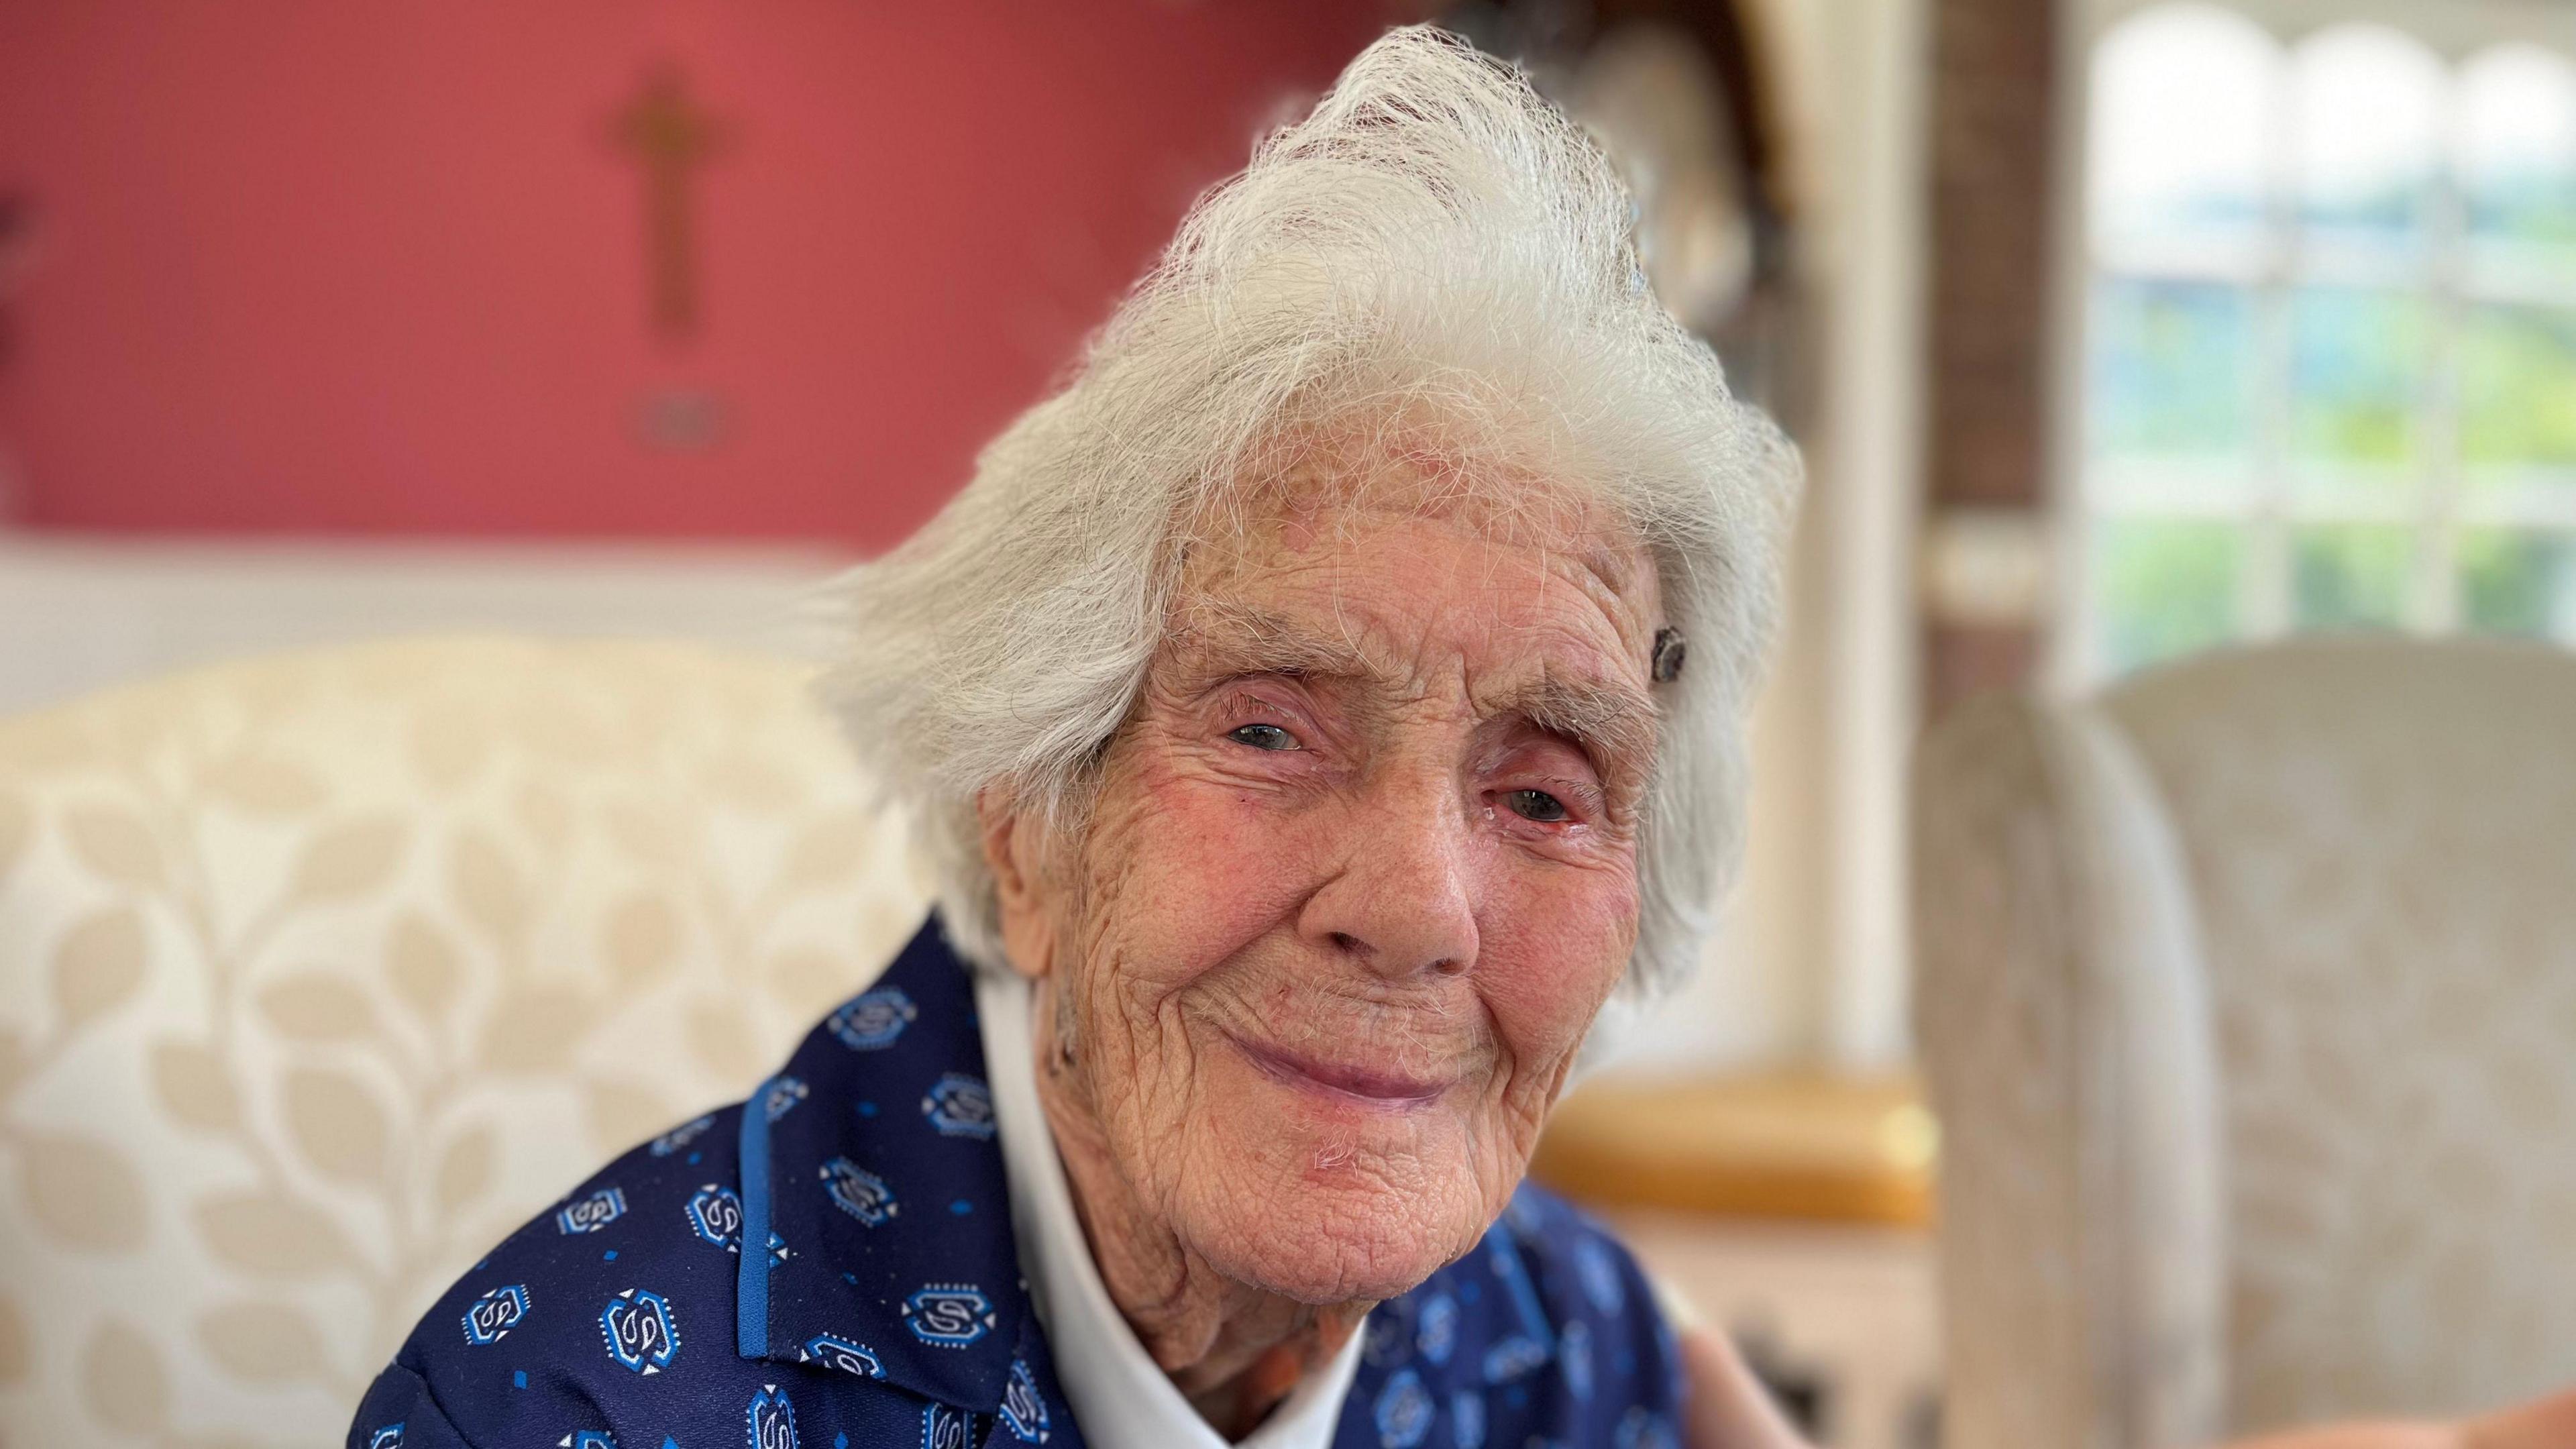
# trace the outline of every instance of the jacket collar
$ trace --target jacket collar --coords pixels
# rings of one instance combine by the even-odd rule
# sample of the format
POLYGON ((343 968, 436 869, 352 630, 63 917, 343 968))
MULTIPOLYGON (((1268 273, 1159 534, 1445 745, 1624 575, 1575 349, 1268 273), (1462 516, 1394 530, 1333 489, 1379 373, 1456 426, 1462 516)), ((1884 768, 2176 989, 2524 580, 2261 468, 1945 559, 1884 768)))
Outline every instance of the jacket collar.
POLYGON ((1024 1325, 1033 1326, 1015 1246, 1002 1156, 997 1143, 968 966, 951 948, 934 913, 876 983, 831 1013, 745 1105, 740 1123, 744 1233, 738 1281, 737 1350, 742 1356, 780 1362, 817 1362, 883 1379, 916 1394, 979 1413, 994 1413, 1004 1400, 1024 1325))

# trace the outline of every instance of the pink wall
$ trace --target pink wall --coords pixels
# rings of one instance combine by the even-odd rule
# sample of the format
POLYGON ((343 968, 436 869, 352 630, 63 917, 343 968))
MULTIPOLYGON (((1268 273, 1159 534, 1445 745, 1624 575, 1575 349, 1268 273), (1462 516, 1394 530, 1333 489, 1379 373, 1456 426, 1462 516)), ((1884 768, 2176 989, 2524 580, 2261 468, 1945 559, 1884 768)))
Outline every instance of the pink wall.
POLYGON ((0 371, 0 446, 18 474, 6 521, 36 528, 213 532, 824 538, 877 546, 901 536, 961 482, 979 442, 1038 393, 1158 246, 1193 192, 1238 165, 1258 124, 1319 87, 1385 21, 1385 0, 372 0, 20 0, 0 6, 0 187, 34 192, 43 247, 13 311, 15 344, 0 371), (731 132, 727 150, 699 174, 702 331, 675 345, 649 328, 641 172, 609 139, 610 120, 663 58, 731 132), (637 421, 649 398, 676 388, 721 399, 722 433, 697 451, 648 444, 637 421))

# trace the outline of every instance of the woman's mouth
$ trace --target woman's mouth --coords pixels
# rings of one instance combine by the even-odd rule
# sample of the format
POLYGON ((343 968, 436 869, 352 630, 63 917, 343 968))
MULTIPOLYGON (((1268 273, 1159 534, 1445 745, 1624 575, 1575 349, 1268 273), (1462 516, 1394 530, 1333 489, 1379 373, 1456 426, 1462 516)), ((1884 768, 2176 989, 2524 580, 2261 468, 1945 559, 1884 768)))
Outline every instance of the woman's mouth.
POLYGON ((1269 1045, 1250 1042, 1229 1032, 1225 1036, 1260 1072, 1284 1084, 1325 1096, 1387 1109, 1417 1109, 1431 1105, 1447 1091, 1450 1081, 1418 1078, 1349 1063, 1318 1060, 1269 1045))

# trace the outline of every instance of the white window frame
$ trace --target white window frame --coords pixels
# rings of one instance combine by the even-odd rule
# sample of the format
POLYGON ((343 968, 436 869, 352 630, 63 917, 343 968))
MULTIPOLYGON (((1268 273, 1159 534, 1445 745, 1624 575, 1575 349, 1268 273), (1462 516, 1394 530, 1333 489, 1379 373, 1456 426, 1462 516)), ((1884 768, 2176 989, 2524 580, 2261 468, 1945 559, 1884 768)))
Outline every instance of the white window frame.
MULTIPOLYGON (((2248 642, 2282 635, 2292 622, 2290 529, 2295 523, 2392 522, 2409 526, 2417 541, 2403 622, 2414 633, 2442 633, 2456 625, 2455 536, 2464 525, 2561 528, 2576 538, 2576 488, 2550 484, 2466 493, 2452 442, 2458 410, 2450 348, 2462 307, 2486 301, 2528 302, 2576 310, 2576 277, 2520 279, 2511 287, 2489 287, 2459 264, 2460 197, 2446 170, 2436 182, 2429 286, 2420 268, 2351 280, 2393 283, 2428 302, 2424 395, 2419 407, 2422 490, 2291 492, 2282 410, 2289 391, 2276 370, 2261 381, 2255 458, 2248 468, 2192 476, 2189 464, 2098 467, 2087 455, 2090 356, 2086 326, 2100 256, 2091 236, 2086 165, 2090 139, 2092 63, 2097 43, 2122 21, 2171 0, 2064 0, 2058 61, 2063 107, 2053 166, 2049 475, 2055 598, 2044 684, 2064 695, 2096 687, 2107 677, 2089 569, 2092 524, 2127 511, 2224 519, 2245 525, 2255 553, 2239 592, 2237 639, 2248 642)), ((2525 41, 2576 60, 2576 8, 2495 0, 2195 0, 2244 17, 2287 48, 2321 29, 2352 22, 2379 23, 2413 36, 2451 68, 2493 45, 2525 41)), ((2286 368, 2287 298, 2298 282, 2345 280, 2329 267, 2297 263, 2283 242, 2291 228, 2276 214, 2260 264, 2236 276, 2139 257, 2120 257, 2119 274, 2238 281, 2254 288, 2259 369, 2286 368)))

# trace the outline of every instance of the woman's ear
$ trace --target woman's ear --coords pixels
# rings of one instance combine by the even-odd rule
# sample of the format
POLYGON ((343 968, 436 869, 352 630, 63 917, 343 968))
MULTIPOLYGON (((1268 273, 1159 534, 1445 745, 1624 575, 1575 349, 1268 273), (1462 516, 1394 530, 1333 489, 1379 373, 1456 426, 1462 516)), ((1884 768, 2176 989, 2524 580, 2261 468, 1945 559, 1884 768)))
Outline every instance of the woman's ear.
POLYGON ((1002 791, 989 786, 975 796, 982 852, 994 880, 1004 953, 1014 971, 1033 981, 1050 974, 1055 943, 1055 926, 1042 851, 1044 826, 1023 815, 1002 791))

